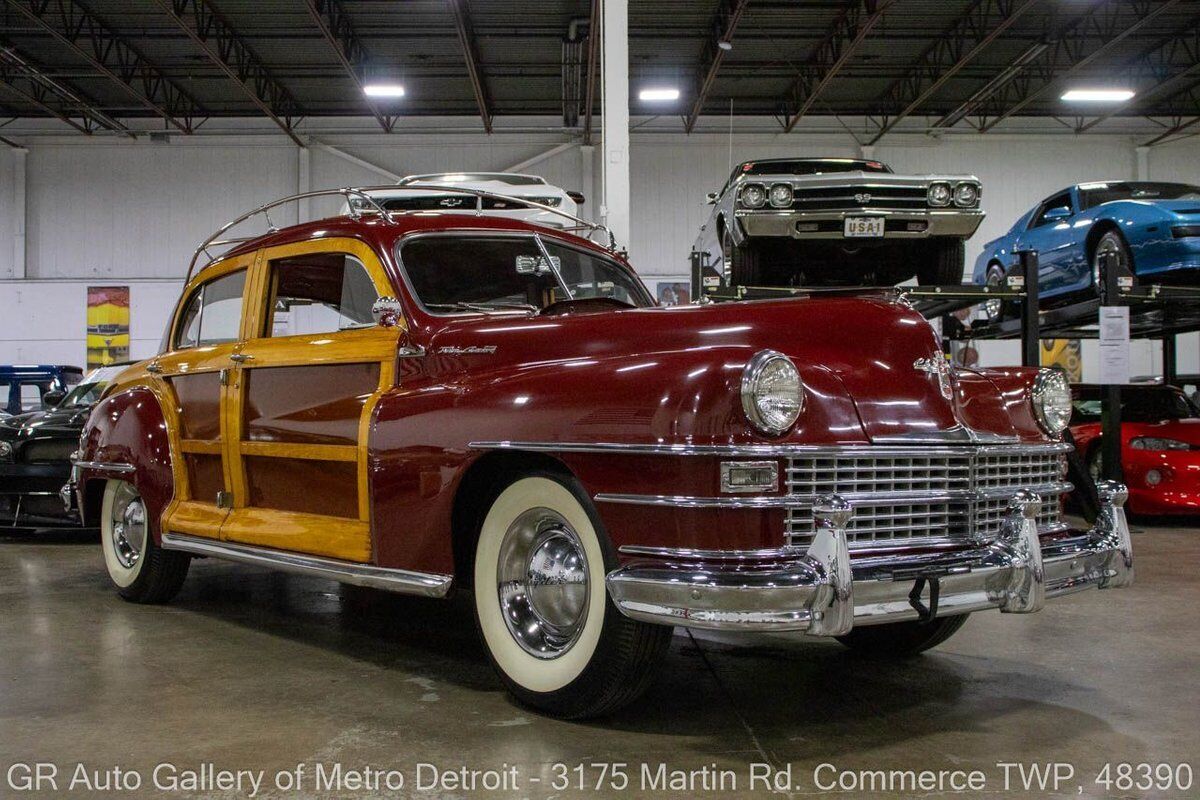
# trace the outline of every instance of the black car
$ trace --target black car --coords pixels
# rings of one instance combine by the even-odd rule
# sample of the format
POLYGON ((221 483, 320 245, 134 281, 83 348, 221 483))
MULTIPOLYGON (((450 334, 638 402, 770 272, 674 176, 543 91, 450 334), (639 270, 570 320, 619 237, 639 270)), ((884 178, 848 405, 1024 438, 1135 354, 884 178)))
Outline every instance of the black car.
POLYGON ((49 526, 78 524, 78 516, 73 508, 67 508, 60 496, 60 490, 69 480, 71 468, 70 456, 77 449, 80 434, 92 407, 99 399, 109 380, 122 367, 105 367, 93 371, 67 392, 48 392, 43 398, 44 410, 0 419, 0 521, 8 526, 49 526))

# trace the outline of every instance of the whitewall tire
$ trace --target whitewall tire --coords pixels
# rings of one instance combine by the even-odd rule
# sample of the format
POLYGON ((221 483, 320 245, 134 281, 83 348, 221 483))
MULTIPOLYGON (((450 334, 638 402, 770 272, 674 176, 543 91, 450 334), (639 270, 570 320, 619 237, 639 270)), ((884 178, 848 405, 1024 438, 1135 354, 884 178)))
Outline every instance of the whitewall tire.
POLYGON ((477 625, 490 659, 509 690, 525 703, 562 718, 579 718, 607 713, 635 699, 645 688, 668 643, 671 629, 635 622, 622 616, 608 599, 604 580, 616 557, 585 494, 574 480, 545 471, 520 476, 497 491, 480 525, 474 556, 474 602, 477 625))
POLYGON ((190 563, 190 556, 182 553, 166 551, 154 543, 149 510, 133 483, 122 480, 110 480, 106 482, 101 511, 101 541, 105 565, 110 578, 122 597, 133 602, 146 603, 166 602, 175 596, 181 587, 190 563))

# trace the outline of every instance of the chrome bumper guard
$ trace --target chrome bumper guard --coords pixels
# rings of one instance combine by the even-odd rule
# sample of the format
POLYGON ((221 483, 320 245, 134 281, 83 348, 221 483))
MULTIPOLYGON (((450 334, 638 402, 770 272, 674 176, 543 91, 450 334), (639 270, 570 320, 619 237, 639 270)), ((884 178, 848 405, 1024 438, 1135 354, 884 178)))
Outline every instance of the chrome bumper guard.
POLYGON ((999 535, 994 541, 972 548, 912 555, 851 558, 845 531, 853 513, 850 504, 836 495, 823 497, 814 507, 818 531, 807 551, 792 548, 744 553, 721 551, 663 551, 653 560, 637 560, 608 574, 606 583, 617 609, 630 618, 652 623, 721 630, 800 631, 819 636, 842 636, 855 626, 930 619, 995 608, 1008 613, 1031 613, 1040 610, 1046 600, 1091 587, 1119 588, 1131 585, 1134 577, 1131 538, 1123 507, 1128 492, 1123 484, 1104 481, 1098 487, 1102 510, 1091 530, 1040 541, 1035 520, 1041 498, 1022 490, 1011 500, 999 535))

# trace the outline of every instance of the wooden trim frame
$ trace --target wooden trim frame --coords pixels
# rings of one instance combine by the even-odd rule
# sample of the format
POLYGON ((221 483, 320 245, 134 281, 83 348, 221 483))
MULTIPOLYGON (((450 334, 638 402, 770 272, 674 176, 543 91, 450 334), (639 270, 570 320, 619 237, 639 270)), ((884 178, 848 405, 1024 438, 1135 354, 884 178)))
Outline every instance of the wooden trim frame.
POLYGON ((224 540, 357 562, 369 562, 373 556, 368 448, 371 423, 379 398, 396 383, 396 351, 403 328, 368 328, 274 337, 267 330, 274 295, 272 261, 323 252, 350 255, 364 266, 379 296, 397 294, 376 252, 359 240, 339 237, 300 242, 260 250, 255 259, 242 328, 243 339, 235 351, 241 362, 232 364, 222 412, 229 470, 227 486, 232 489, 232 508, 221 529, 224 540), (308 367, 340 364, 378 364, 378 380, 373 392, 364 401, 357 424, 355 444, 321 444, 290 441, 246 440, 244 409, 255 370, 283 367, 308 367), (252 457, 283 458, 322 462, 350 462, 355 463, 357 519, 251 506, 245 459, 252 457))

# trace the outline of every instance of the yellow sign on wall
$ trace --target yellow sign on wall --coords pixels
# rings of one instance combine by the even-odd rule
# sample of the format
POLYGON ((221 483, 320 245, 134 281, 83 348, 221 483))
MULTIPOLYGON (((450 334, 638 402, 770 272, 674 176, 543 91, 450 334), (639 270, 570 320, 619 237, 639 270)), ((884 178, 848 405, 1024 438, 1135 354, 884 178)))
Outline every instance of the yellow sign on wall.
POLYGON ((1056 366, 1063 369, 1071 383, 1078 383, 1082 381, 1081 341, 1077 339, 1054 339, 1052 340, 1042 340, 1040 362, 1042 366, 1052 367, 1056 366))
POLYGON ((130 290, 128 286, 87 287, 87 369, 104 366, 129 360, 130 342, 130 290))

